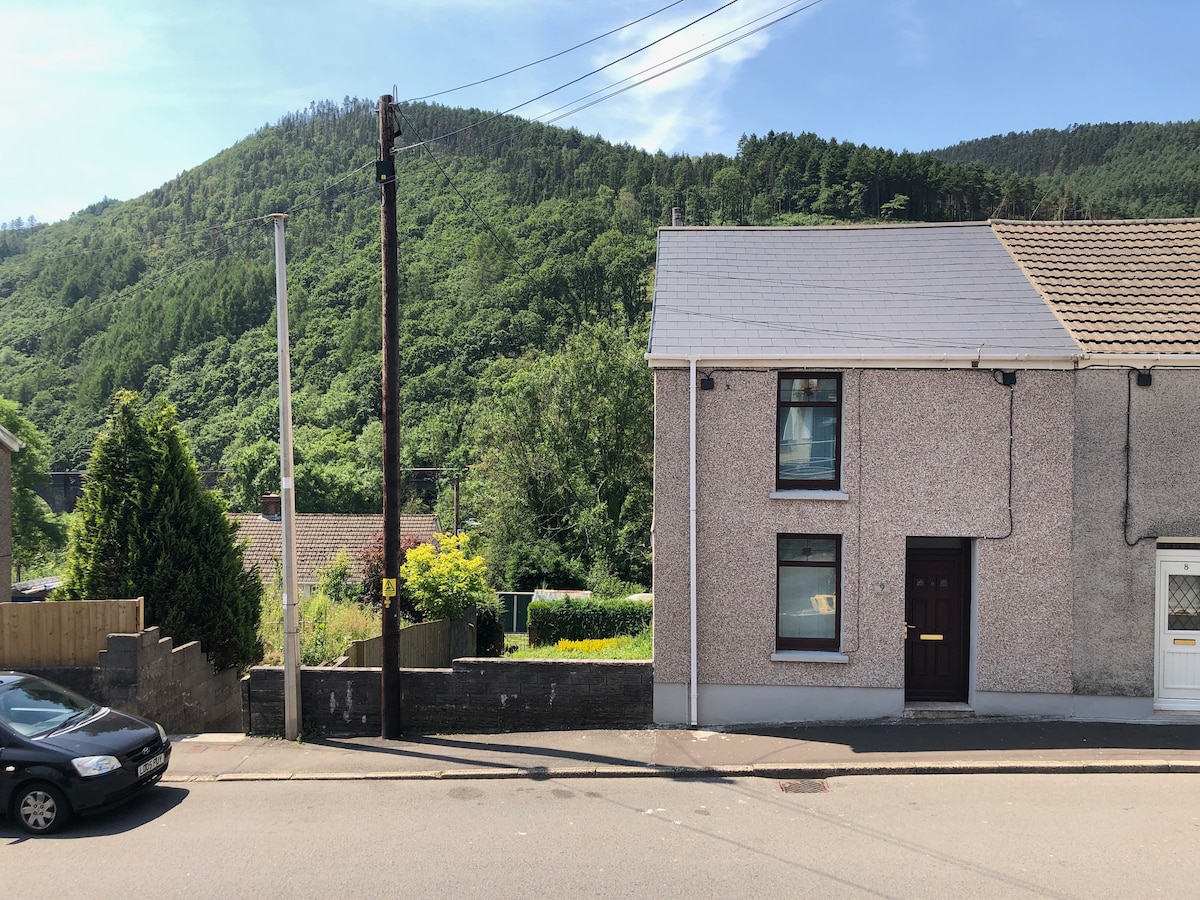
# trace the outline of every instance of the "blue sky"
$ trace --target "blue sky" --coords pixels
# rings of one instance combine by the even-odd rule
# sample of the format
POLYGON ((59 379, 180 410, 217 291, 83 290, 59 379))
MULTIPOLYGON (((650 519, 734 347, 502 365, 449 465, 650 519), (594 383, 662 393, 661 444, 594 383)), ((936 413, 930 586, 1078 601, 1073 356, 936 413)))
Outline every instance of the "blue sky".
MULTIPOLYGON (((420 97, 503 72, 575 45, 666 6, 670 0, 205 0, 187 4, 175 0, 0 0, 0 223, 20 217, 54 222, 104 196, 128 200, 162 184, 308 102, 395 93, 399 100, 420 97)), ((1176 121, 1200 118, 1200 70, 1194 59, 1200 39, 1200 2, 1180 0, 821 0, 809 9, 694 62, 557 122, 652 150, 733 153, 742 133, 803 132, 891 149, 926 150, 992 134, 1106 121, 1176 121)), ((668 10, 560 58, 505 78, 436 98, 445 104, 504 111, 600 67, 722 5, 726 0, 682 0, 668 10)), ((762 16, 764 23, 811 1, 785 7, 787 0, 735 0, 728 8, 648 50, 516 112, 533 119, 629 77, 644 78, 656 62, 694 56, 696 48, 762 16)))

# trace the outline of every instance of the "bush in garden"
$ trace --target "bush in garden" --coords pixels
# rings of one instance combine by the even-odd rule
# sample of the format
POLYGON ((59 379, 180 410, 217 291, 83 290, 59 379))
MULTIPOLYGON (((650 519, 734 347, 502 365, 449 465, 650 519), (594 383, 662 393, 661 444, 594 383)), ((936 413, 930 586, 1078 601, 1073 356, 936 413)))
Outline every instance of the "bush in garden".
MULTIPOLYGON (((361 602, 378 611, 382 609, 382 580, 384 576, 384 546, 383 531, 378 531, 373 535, 371 544, 359 550, 358 557, 363 573, 361 602)), ((417 608, 403 578, 397 578, 397 596, 394 601, 401 620, 413 623, 424 621, 422 615, 417 608)), ((401 566, 405 562, 407 552, 420 544, 419 540, 411 534, 401 536, 401 543, 398 561, 401 566)))
POLYGON ((486 564, 482 556, 468 556, 470 535, 435 534, 433 543, 422 544, 408 551, 399 572, 417 608, 426 620, 461 618, 467 606, 473 604, 480 608, 497 601, 487 582, 486 564))
POLYGON ((652 625, 653 601, 639 600, 600 600, 565 598, 558 600, 537 600, 529 605, 528 624, 531 645, 554 644, 561 640, 582 640, 638 634, 652 625))

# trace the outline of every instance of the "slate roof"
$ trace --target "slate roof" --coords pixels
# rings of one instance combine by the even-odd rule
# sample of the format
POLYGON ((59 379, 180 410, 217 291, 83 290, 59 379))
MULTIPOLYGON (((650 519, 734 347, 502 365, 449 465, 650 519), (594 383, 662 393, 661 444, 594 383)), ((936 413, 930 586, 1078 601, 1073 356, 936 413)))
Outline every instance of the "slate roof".
POLYGON ((1090 353, 1200 354, 1200 219, 1052 222, 992 221, 992 229, 1083 348, 1090 353))
MULTIPOLYGON (((363 575, 357 551, 372 544, 375 534, 383 530, 383 514, 315 514, 297 514, 295 527, 297 583, 302 584, 316 583, 316 570, 332 561, 340 549, 348 550, 356 579, 363 575)), ((229 516, 238 524, 238 540, 248 539, 250 543, 245 554, 246 566, 255 566, 266 583, 274 580, 277 562, 282 554, 282 522, 277 519, 267 519, 256 513, 242 513, 229 516)), ((439 529, 436 515, 405 514, 400 516, 401 542, 411 535, 421 542, 428 542, 439 529)))
POLYGON ((1081 351, 986 223, 971 224, 765 228, 661 228, 649 353, 651 365, 678 365, 680 358, 693 355, 730 361, 792 359, 909 361, 914 364, 948 358, 1037 362, 1073 360, 1081 351))

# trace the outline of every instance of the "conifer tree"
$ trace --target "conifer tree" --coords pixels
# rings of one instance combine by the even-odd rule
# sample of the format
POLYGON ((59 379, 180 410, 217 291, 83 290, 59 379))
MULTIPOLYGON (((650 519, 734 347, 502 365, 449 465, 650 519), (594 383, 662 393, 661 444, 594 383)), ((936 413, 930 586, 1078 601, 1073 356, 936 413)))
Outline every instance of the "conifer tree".
POLYGON ((71 599, 144 597, 146 625, 157 625, 178 644, 197 639, 215 667, 246 667, 260 660, 263 648, 256 634, 263 587, 257 572, 245 571, 242 548, 219 496, 203 489, 192 454, 180 430, 174 407, 164 403, 148 407, 135 392, 121 391, 114 398, 113 411, 92 449, 87 480, 71 532, 66 578, 60 593, 71 599))

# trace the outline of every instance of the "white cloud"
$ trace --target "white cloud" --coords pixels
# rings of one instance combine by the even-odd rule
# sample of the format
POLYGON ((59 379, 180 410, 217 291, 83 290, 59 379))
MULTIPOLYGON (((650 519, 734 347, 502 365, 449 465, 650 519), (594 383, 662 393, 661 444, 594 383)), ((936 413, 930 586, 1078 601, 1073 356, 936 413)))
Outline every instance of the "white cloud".
POLYGON ((725 114, 720 100, 744 63, 763 53, 784 24, 754 32, 789 9, 776 12, 783 4, 778 0, 745 0, 638 53, 633 51, 687 25, 698 16, 681 14, 661 15, 621 32, 592 51, 592 68, 598 68, 629 53, 634 55, 605 69, 553 102, 547 102, 530 115, 545 115, 547 111, 581 100, 586 104, 624 89, 630 88, 560 123, 598 132, 610 140, 625 141, 650 150, 677 150, 691 139, 718 131, 725 114))
POLYGON ((896 20, 899 40, 898 47, 898 60, 901 64, 915 68, 923 67, 931 58, 932 52, 925 19, 918 14, 912 0, 905 0, 887 5, 888 13, 896 20))

